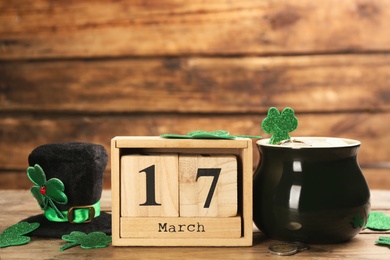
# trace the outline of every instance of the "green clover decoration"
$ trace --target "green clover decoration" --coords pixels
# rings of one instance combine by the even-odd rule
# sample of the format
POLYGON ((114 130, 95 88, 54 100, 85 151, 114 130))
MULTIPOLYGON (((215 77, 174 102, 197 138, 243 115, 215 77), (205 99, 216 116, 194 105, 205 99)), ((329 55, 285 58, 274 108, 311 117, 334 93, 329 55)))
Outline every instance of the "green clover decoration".
POLYGON ((60 248, 60 251, 63 251, 69 248, 76 246, 80 244, 82 248, 86 249, 97 248, 102 248, 107 247, 112 240, 112 236, 107 236, 105 233, 101 232, 94 232, 87 234, 78 231, 74 231, 70 233, 70 234, 62 236, 62 239, 68 242, 69 242, 60 248))
POLYGON ((373 211, 374 212, 370 212, 369 215, 365 228, 368 228, 374 230, 385 231, 390 230, 390 216, 387 215, 381 212, 377 212, 373 211))
POLYGON ((298 126, 298 120, 294 114, 294 110, 288 107, 287 107, 280 113, 277 108, 271 107, 268 111, 267 117, 263 120, 261 125, 264 132, 268 134, 272 134, 269 143, 272 144, 277 144, 283 140, 287 140, 291 138, 289 133, 295 130, 298 126))
POLYGON ((37 164, 35 164, 34 167, 27 167, 27 174, 30 180, 36 185, 31 188, 31 192, 38 202, 38 203, 42 210, 46 210, 49 206, 53 209, 60 218, 65 219, 64 215, 58 210, 54 203, 55 202, 59 204, 65 204, 69 201, 64 191, 65 187, 61 180, 56 178, 52 178, 46 182, 46 177, 44 172, 42 168, 37 164))
POLYGON ((38 228, 40 224, 35 222, 34 223, 20 222, 7 228, 0 234, 0 248, 11 246, 14 246, 26 244, 30 241, 30 237, 24 236, 24 235, 29 233, 38 228))
POLYGON ((390 237, 381 236, 380 235, 379 240, 375 241, 375 244, 378 245, 383 245, 390 246, 390 237))
POLYGON ((261 136, 240 135, 230 135, 229 131, 224 130, 208 131, 200 130, 197 130, 189 132, 185 135, 177 134, 162 134, 161 137, 165 138, 169 138, 190 139, 234 139, 238 137, 255 138, 261 138, 261 136))
POLYGON ((355 228, 359 228, 363 227, 364 223, 365 222, 364 217, 363 217, 360 215, 355 215, 352 220, 351 223, 354 229, 355 228))

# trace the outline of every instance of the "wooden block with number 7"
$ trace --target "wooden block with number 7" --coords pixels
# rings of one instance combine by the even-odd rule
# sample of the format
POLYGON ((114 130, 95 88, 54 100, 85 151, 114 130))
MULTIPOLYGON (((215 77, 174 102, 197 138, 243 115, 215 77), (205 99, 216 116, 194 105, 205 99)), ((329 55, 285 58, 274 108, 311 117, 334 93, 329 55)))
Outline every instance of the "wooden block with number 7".
POLYGON ((179 198, 178 189, 178 154, 144 155, 139 155, 133 154, 131 155, 125 155, 121 157, 121 175, 122 180, 121 185, 121 215, 125 217, 162 216, 176 217, 179 216, 178 202, 179 198))
POLYGON ((197 155, 180 155, 179 158, 180 216, 189 217, 197 216, 208 217, 229 217, 237 215, 238 205, 237 182, 238 178, 237 173, 237 158, 233 155, 211 155, 207 156, 197 155))

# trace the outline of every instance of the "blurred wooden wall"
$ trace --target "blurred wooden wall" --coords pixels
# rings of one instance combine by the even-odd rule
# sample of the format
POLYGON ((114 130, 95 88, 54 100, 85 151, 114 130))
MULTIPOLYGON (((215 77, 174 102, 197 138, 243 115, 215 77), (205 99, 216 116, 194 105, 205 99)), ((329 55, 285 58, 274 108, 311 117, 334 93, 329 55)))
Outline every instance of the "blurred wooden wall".
MULTIPOLYGON (((281 109, 288 106, 295 110, 300 124, 293 136, 311 135, 355 138, 362 142, 359 160, 371 188, 390 189, 390 0, 326 0, 322 1, 302 0, 243 0, 239 1, 225 0, 167 0, 157 1, 115 0, 65 1, 41 0, 0 0, 0 189, 28 188, 32 185, 25 174, 28 154, 39 145, 52 142, 81 141, 103 144, 109 152, 110 138, 119 135, 159 135, 165 133, 183 133, 198 129, 208 130, 225 129, 235 134, 265 135, 259 125, 271 105, 281 109)), ((104 188, 110 188, 110 169, 108 164, 104 188)), ((257 150, 254 155, 255 165, 258 160, 257 150)))

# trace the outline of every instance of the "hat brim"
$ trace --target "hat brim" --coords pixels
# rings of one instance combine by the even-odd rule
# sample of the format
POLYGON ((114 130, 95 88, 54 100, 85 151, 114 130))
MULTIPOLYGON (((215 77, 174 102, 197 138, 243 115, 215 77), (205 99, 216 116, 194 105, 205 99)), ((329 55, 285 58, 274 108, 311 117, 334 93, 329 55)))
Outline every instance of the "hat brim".
POLYGON ((73 231, 78 231, 83 232, 87 234, 92 232, 99 231, 111 236, 111 215, 105 212, 101 212, 99 216, 93 219, 91 222, 82 224, 77 224, 66 222, 56 222, 50 221, 42 214, 34 216, 29 217, 21 221, 31 223, 36 222, 40 223, 39 228, 29 233, 29 236, 43 237, 50 238, 60 238, 64 235, 69 234, 73 231))

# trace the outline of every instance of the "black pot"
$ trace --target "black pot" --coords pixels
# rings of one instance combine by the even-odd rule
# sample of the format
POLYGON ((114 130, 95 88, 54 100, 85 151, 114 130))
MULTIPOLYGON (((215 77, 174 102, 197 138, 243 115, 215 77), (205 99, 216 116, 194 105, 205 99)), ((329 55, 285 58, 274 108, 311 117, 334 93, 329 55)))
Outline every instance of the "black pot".
MULTIPOLYGON (((268 236, 275 239, 290 241, 298 241, 308 243, 335 243, 349 240, 359 233, 366 223, 370 209, 370 194, 368 186, 357 161, 357 155, 360 145, 359 141, 348 139, 341 139, 345 144, 328 147, 290 147, 268 144, 268 138, 256 142, 260 152, 260 163, 254 175, 253 190, 253 208, 254 222, 259 229, 268 236)), ((296 139, 304 141, 314 138, 303 137, 296 139)), ((324 140, 329 138, 318 138, 324 140)))

